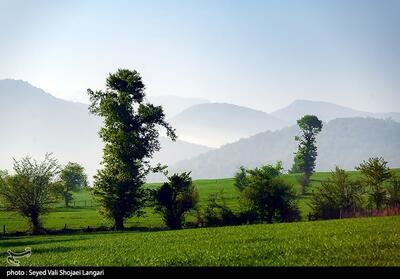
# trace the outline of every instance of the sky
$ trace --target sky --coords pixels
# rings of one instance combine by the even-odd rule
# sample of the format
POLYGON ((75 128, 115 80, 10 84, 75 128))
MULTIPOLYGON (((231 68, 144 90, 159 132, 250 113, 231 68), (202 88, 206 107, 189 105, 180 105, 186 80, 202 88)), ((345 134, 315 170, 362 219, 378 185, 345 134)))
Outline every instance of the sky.
POLYGON ((149 96, 168 95, 205 98, 211 101, 233 103, 269 112, 285 106, 297 99, 305 99, 330 102, 372 112, 400 111, 400 1, 394 0, 318 0, 312 1, 282 0, 278 1, 234 0, 190 0, 94 1, 82 0, 60 1, 0 0, 0 78, 22 79, 58 97, 74 101, 87 102, 86 88, 103 89, 107 74, 121 68, 135 69, 141 72, 149 96))

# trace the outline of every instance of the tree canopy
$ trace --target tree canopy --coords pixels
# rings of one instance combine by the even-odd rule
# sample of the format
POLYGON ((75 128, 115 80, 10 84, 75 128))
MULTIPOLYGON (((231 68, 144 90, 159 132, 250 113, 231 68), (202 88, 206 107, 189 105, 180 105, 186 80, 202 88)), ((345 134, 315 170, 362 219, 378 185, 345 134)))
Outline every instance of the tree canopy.
POLYGON ((316 116, 312 115, 306 115, 297 121, 297 123, 301 131, 301 135, 295 137, 295 140, 298 141, 298 148, 295 154, 294 163, 291 172, 300 172, 304 174, 304 184, 303 191, 305 191, 305 187, 309 185, 309 179, 313 173, 315 169, 315 163, 317 156, 316 135, 321 131, 323 126, 322 122, 316 116))
POLYGON ((136 70, 120 69, 115 73, 110 74, 106 81, 106 91, 93 91, 88 88, 88 93, 91 103, 89 109, 92 113, 103 118, 104 124, 99 133, 105 144, 103 151, 102 169, 99 170, 94 178, 94 193, 101 206, 101 212, 107 217, 113 219, 116 230, 121 230, 125 219, 134 215, 140 215, 144 202, 144 194, 143 187, 146 175, 150 172, 159 170, 159 167, 153 168, 150 164, 149 160, 155 152, 160 151, 159 134, 159 127, 165 127, 167 134, 172 140, 176 139, 175 131, 165 120, 165 116, 161 106, 155 106, 144 101, 145 93, 145 87, 139 74, 136 70))

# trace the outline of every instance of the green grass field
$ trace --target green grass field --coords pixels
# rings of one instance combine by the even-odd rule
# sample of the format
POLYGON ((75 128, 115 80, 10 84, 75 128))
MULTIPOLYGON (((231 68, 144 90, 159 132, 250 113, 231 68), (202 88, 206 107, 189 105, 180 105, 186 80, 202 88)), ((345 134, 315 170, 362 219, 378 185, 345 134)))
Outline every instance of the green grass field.
MULTIPOLYGON (((75 193, 75 206, 66 209, 61 201, 49 214, 42 216, 42 221, 45 228, 55 230, 62 230, 66 224, 68 229, 81 229, 89 227, 92 228, 103 226, 111 226, 110 222, 104 219, 98 214, 96 206, 89 192, 85 190, 75 193)), ((199 190, 200 198, 200 206, 206 206, 209 195, 219 192, 223 190, 227 205, 234 210, 239 208, 238 196, 238 192, 233 184, 233 179, 210 179, 208 180, 199 180, 193 181, 199 190)), ((153 209, 148 208, 144 217, 133 217, 126 221, 126 227, 157 228, 163 227, 162 219, 159 215, 154 213, 153 209)), ((16 213, 0 211, 0 231, 5 224, 6 232, 26 231, 28 227, 26 220, 21 217, 16 213)), ((306 220, 310 210, 308 203, 311 195, 302 195, 299 203, 302 219, 306 220)), ((314 188, 319 186, 321 182, 327 179, 330 173, 316 173, 312 178, 312 182, 310 187, 310 191, 314 188)), ((295 185, 295 187, 300 188, 295 175, 284 175, 285 179, 295 185)), ((154 183, 146 186, 154 188, 161 184, 154 183)), ((356 177, 360 174, 356 172, 350 172, 351 176, 356 177)), ((194 216, 189 214, 187 220, 194 220, 194 216)), ((395 171, 400 176, 400 169, 395 171)))
POLYGON ((177 231, 106 233, 95 233, 49 236, 29 236, 0 240, 0 265, 6 265, 6 250, 21 251, 30 246, 32 250, 32 257, 20 259, 22 266, 76 266, 232 266, 400 266, 400 216, 391 217, 348 219, 327 221, 237 226, 213 228, 190 229, 177 231))

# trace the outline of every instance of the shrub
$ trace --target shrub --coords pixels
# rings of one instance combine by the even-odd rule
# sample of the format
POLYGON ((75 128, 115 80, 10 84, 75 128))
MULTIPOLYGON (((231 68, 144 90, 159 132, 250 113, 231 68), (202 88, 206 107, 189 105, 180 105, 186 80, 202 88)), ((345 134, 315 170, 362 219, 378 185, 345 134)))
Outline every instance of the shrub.
POLYGON ((241 199, 248 216, 257 216, 259 221, 266 221, 271 224, 274 221, 279 221, 283 222, 288 221, 295 221, 299 219, 299 211, 297 203, 298 199, 298 196, 292 184, 285 181, 280 177, 282 168, 281 164, 278 162, 276 166, 268 165, 252 170, 248 170, 248 174, 245 186, 241 194, 241 199))
POLYGON ((155 204, 155 211, 161 214, 167 226, 172 229, 180 229, 184 220, 184 214, 196 207, 199 199, 198 191, 193 184, 189 173, 184 173, 180 174, 175 174, 167 178, 169 181, 163 184, 159 189, 154 192, 155 204))
POLYGON ((363 161, 356 169, 360 171, 362 175, 362 182, 368 189, 369 205, 376 208, 378 210, 382 209, 383 205, 387 203, 388 194, 384 184, 387 181, 392 178, 393 175, 390 170, 387 166, 387 162, 381 157, 368 158, 370 159, 367 161, 363 161))
POLYGON ((400 207, 400 179, 397 177, 393 177, 390 181, 387 189, 388 193, 388 205, 391 207, 400 207))
POLYGON ((312 207, 311 219, 329 219, 340 218, 344 215, 362 208, 362 203, 364 190, 360 182, 351 180, 345 170, 336 167, 335 171, 331 173, 330 177, 324 182, 321 185, 317 190, 313 192, 311 200, 311 209, 312 207))
POLYGON ((231 225, 235 225, 240 223, 240 221, 233 211, 226 205, 226 202, 224 197, 223 190, 219 193, 210 195, 207 206, 204 212, 202 220, 203 220, 205 226, 212 226, 231 225))
POLYGON ((247 171, 242 165, 236 173, 235 172, 234 179, 234 186, 240 191, 242 191, 246 183, 247 171))

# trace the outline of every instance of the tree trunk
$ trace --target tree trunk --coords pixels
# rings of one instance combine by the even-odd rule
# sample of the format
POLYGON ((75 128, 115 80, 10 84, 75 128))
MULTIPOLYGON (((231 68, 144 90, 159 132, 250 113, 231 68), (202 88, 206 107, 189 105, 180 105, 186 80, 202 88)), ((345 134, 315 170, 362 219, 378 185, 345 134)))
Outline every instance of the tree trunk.
POLYGON ((182 227, 182 223, 178 220, 172 220, 174 221, 170 221, 168 225, 171 229, 181 229, 182 227))
POLYGON ((303 177, 302 186, 301 184, 302 188, 302 194, 306 194, 307 187, 309 186, 310 182, 310 175, 306 173, 305 173, 303 177))
POLYGON ((114 219, 114 227, 116 231, 119 231, 124 230, 124 221, 122 217, 116 216, 114 219))
POLYGON ((31 213, 30 218, 31 222, 31 226, 32 234, 40 234, 42 232, 42 228, 40 223, 39 216, 37 213, 31 213))

